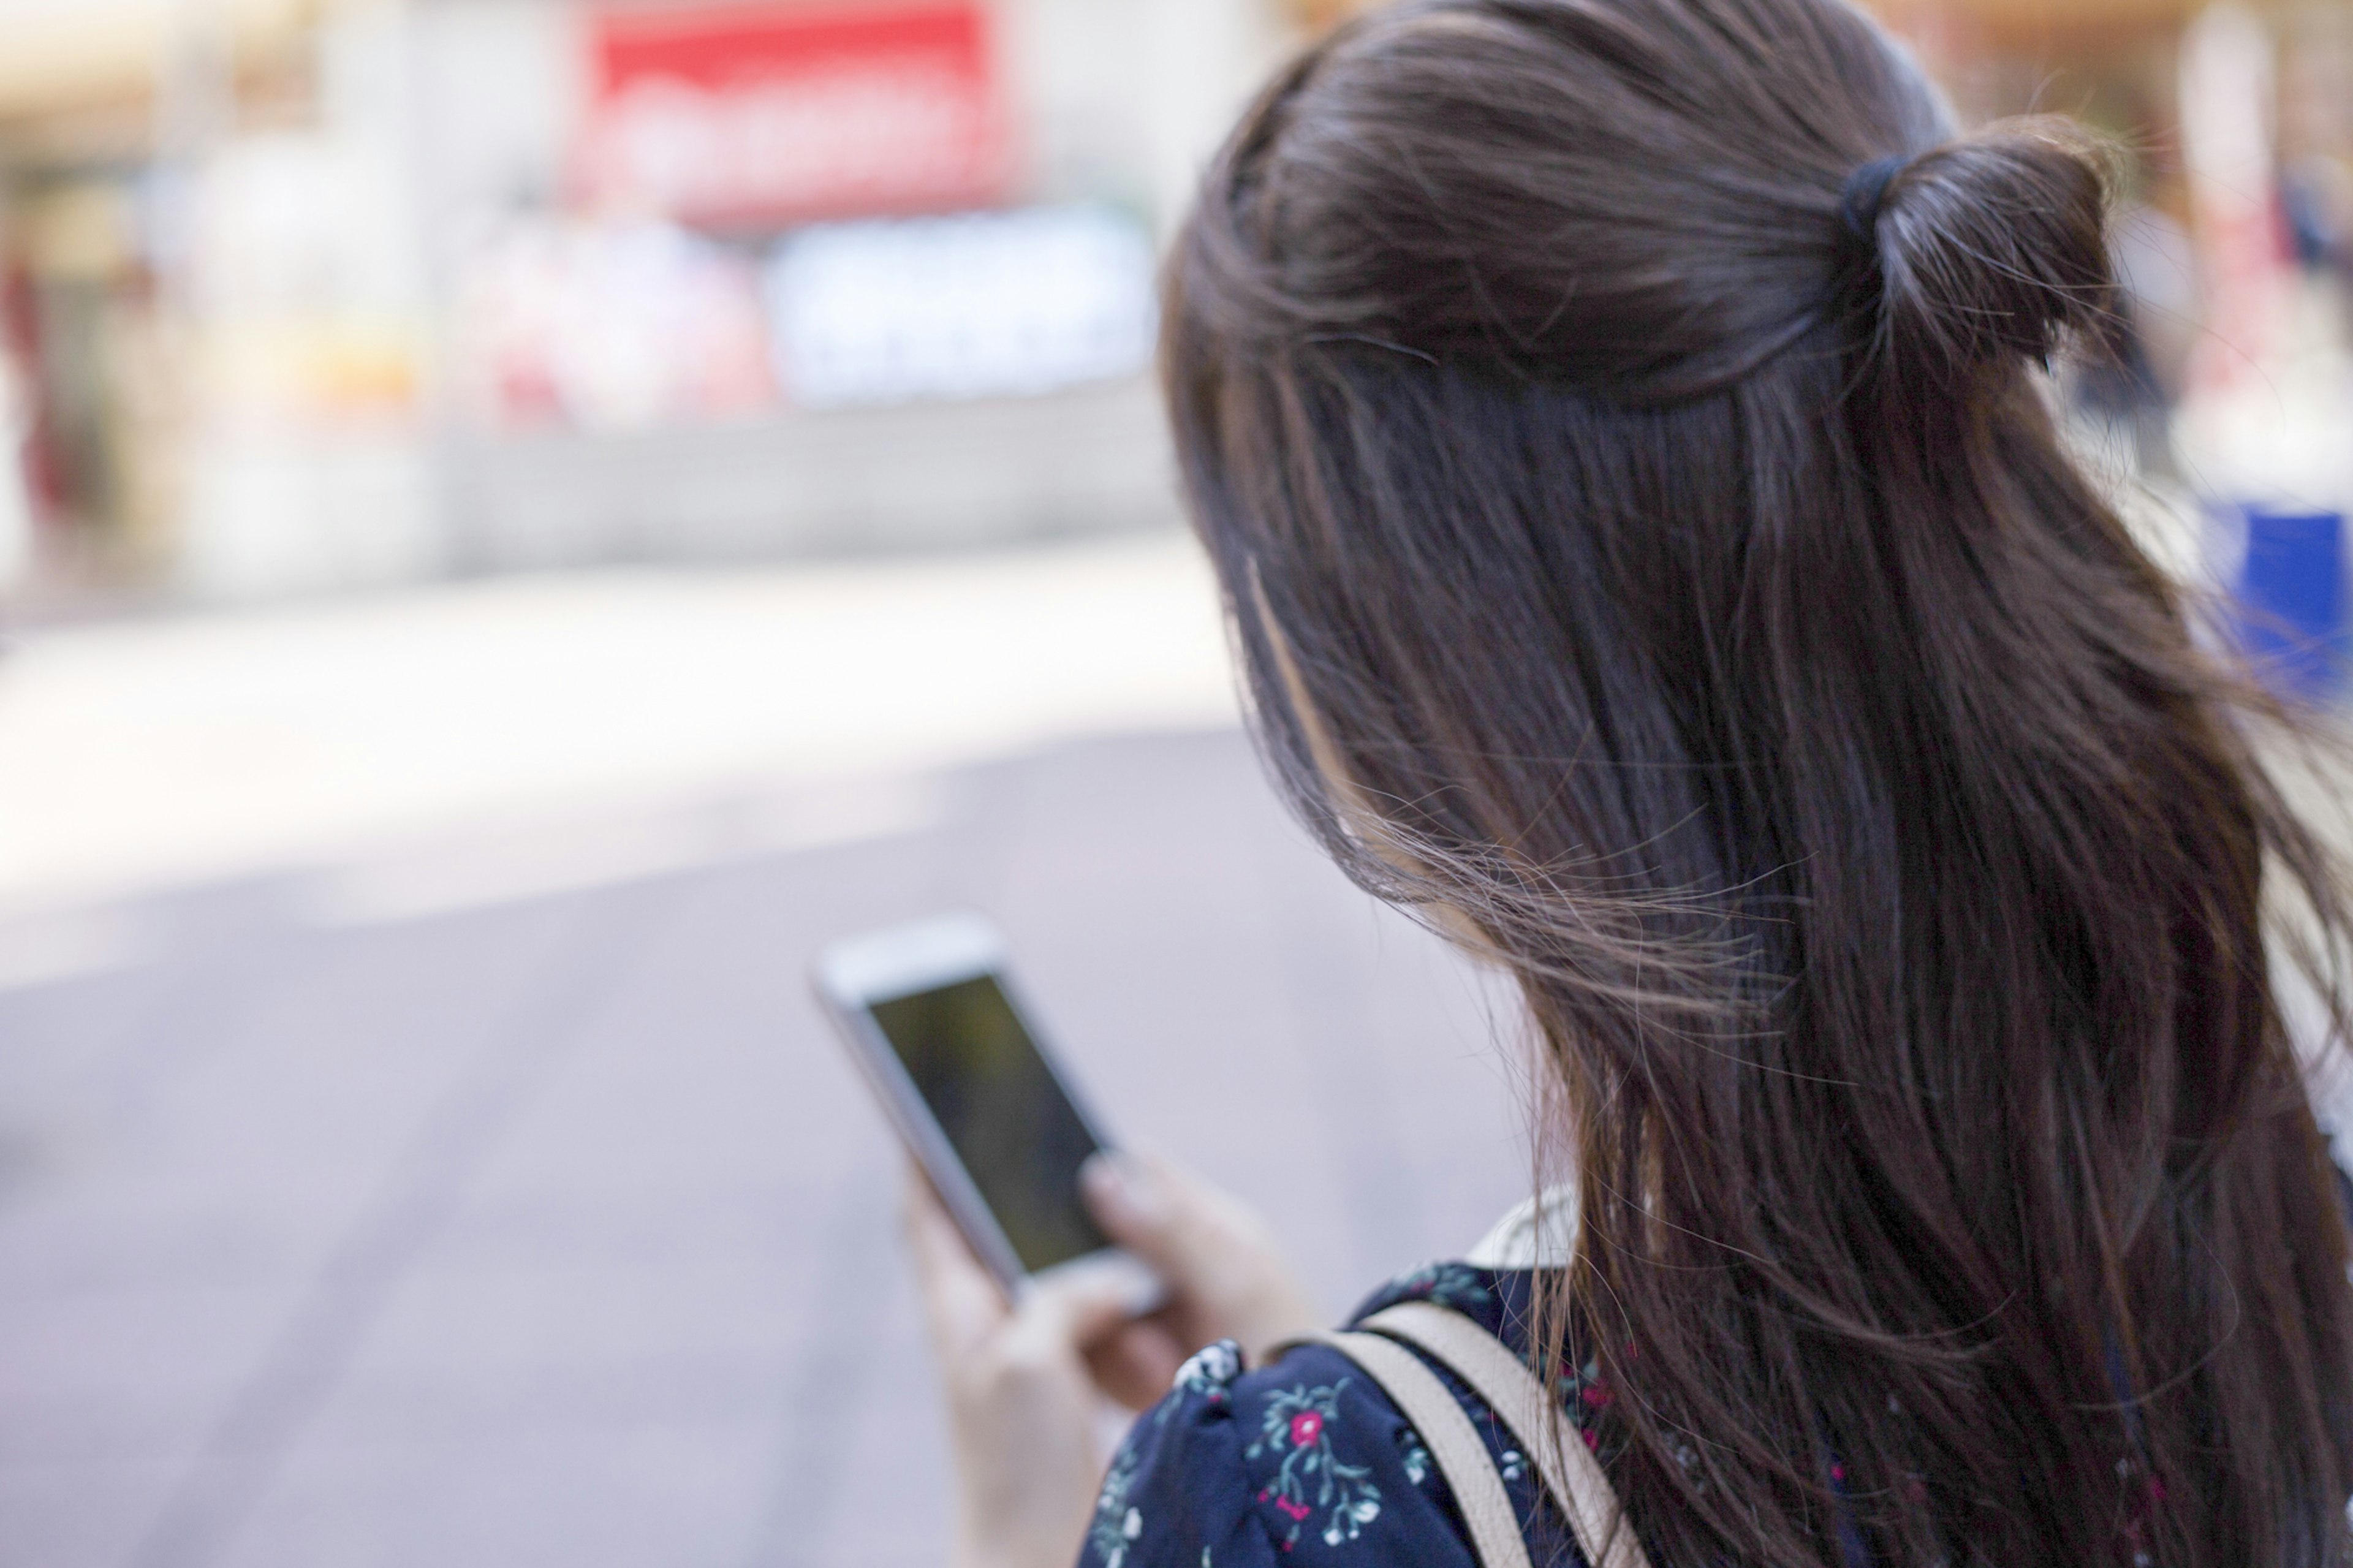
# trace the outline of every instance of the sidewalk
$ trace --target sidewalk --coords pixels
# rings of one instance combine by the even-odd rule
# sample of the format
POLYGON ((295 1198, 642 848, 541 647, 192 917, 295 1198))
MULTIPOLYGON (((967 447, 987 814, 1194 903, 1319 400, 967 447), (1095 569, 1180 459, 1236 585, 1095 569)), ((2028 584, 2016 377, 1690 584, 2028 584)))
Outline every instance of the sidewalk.
POLYGON ((603 814, 697 795, 818 779, 920 773, 1078 733, 1233 722, 1234 705, 1213 585, 1197 548, 1179 533, 990 553, 744 572, 625 571, 428 588, 374 599, 46 631, 13 642, 0 665, 0 908, 54 905, 380 848, 388 841, 491 821, 603 814))

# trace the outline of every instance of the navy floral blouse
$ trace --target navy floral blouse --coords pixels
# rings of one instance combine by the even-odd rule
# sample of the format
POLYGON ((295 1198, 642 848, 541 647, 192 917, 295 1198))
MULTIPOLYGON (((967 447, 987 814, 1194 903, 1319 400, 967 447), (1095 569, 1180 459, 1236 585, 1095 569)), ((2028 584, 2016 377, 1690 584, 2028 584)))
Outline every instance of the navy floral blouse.
MULTIPOLYGON (((1415 1430, 1355 1364, 1324 1345, 1299 1346, 1263 1368, 1249 1369, 1229 1340, 1206 1348, 1184 1366, 1170 1394, 1139 1419, 1111 1463, 1082 1555, 1081 1568, 1282 1568, 1317 1563, 1475 1568, 1459 1510, 1415 1430)), ((1467 1314, 1525 1356, 1531 1335, 1535 1271, 1449 1263, 1429 1266, 1378 1290, 1356 1310, 1351 1324, 1400 1300, 1430 1300, 1467 1314)), ((1584 1559, 1508 1430, 1445 1367, 1423 1358, 1455 1394, 1489 1446, 1537 1563, 1583 1568, 1584 1559)), ((1589 1363, 1558 1377, 1563 1399, 1589 1446, 1598 1444, 1609 1393, 1589 1363)))

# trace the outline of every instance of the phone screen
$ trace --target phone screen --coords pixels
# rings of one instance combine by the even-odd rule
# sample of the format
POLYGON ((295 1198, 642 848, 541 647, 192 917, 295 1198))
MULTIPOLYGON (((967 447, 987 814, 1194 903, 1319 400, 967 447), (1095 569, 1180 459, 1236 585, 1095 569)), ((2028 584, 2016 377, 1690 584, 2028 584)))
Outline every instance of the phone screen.
POLYGON ((1077 1173, 1099 1145, 1051 1073, 1018 1015, 994 978, 987 975, 869 1005, 870 1011, 994 1215, 1025 1268, 1034 1273, 1109 1246, 1081 1201, 1077 1173))

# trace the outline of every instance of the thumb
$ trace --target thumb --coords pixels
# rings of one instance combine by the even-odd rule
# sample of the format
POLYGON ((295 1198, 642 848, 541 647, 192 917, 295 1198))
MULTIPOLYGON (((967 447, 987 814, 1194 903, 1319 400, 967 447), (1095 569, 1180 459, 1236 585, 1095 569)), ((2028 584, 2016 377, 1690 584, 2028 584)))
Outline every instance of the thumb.
POLYGON ((1220 1251, 1216 1216, 1206 1213, 1198 1194, 1158 1163, 1132 1154, 1105 1152, 1092 1156, 1082 1171, 1082 1183, 1089 1205, 1111 1239, 1174 1282, 1196 1279, 1220 1251))
POLYGON ((1161 1160, 1122 1153, 1096 1156, 1082 1169, 1082 1181, 1091 1207, 1108 1236, 1155 1270, 1169 1289, 1171 1315, 1166 1320, 1192 1348, 1219 1338, 1234 1337, 1252 1354, 1322 1322, 1323 1315, 1293 1274, 1265 1223, 1249 1205, 1161 1160))

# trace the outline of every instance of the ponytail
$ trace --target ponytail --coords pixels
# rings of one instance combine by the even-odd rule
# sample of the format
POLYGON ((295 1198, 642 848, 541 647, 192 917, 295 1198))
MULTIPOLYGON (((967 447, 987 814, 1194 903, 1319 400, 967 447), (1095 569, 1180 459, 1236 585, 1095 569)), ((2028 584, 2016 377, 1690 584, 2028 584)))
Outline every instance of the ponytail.
POLYGON ((1863 233, 1863 294, 1871 305, 1871 358, 1883 374, 1945 388, 1989 364, 2021 358, 2046 363, 2070 331, 2099 333, 2114 320, 2116 288, 2105 241, 2108 173, 2097 144, 2071 121, 2037 118, 2004 121, 1887 167, 1863 233))

